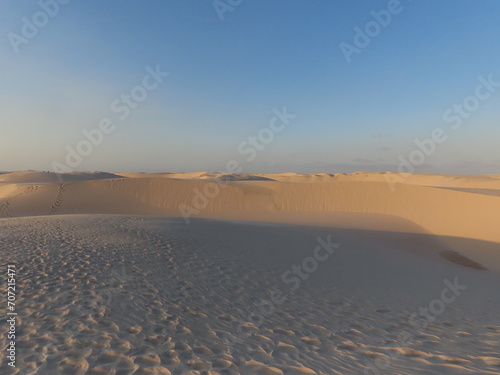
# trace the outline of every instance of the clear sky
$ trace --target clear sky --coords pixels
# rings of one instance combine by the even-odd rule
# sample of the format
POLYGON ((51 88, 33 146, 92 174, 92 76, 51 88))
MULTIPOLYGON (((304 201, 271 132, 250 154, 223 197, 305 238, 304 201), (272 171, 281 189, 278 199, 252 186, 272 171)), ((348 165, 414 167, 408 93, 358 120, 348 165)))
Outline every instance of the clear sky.
POLYGON ((397 170, 405 158, 419 173, 500 173, 500 2, 496 0, 395 0, 387 1, 317 0, 228 0, 206 1, 59 0, 26 1, 4 0, 0 1, 0 170, 52 170, 55 162, 75 170, 134 171, 225 171, 229 160, 237 160, 243 172, 340 172, 397 170), (82 132, 98 129, 103 119, 113 121, 92 145, 82 132), (430 138, 438 130, 440 143, 426 143, 429 153, 422 157, 415 141, 430 138), (142 79, 156 69, 170 74, 157 84, 152 78, 142 79), (286 111, 291 118, 275 121, 275 113, 286 111), (71 148, 74 152, 71 166, 66 161, 71 148), (133 91, 137 100, 123 98, 133 91))

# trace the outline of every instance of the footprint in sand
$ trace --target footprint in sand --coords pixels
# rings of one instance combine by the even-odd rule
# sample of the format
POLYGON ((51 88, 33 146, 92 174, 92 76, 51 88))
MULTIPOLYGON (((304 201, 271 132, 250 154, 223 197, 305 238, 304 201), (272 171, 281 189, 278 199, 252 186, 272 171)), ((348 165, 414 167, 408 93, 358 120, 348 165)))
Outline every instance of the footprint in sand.
POLYGON ((53 215, 56 214, 59 209, 61 204, 62 204, 63 196, 65 189, 66 184, 60 184, 58 190, 55 200, 52 205, 49 212, 49 215, 53 215))

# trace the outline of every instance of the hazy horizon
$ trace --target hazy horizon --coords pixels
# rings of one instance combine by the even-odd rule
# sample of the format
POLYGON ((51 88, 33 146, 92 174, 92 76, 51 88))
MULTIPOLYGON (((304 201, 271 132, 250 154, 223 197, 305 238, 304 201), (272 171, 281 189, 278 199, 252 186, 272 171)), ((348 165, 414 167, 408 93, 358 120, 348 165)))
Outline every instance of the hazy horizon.
POLYGON ((236 159, 244 173, 304 172, 346 173, 358 171, 398 171, 406 159, 417 173, 480 174, 500 173, 500 157, 498 153, 500 68, 498 64, 500 53, 493 47, 499 38, 500 2, 484 1, 480 4, 465 1, 419 2, 390 0, 355 3, 340 1, 316 4, 303 1, 285 3, 256 1, 234 1, 222 8, 218 2, 170 1, 143 4, 131 1, 120 2, 120 7, 95 0, 47 2, 4 1, 0 6, 2 62, 0 96, 2 103, 0 150, 0 170, 53 170, 67 170, 142 171, 225 171, 228 162, 236 159), (426 142, 437 129, 442 129, 441 142, 429 146, 423 157, 416 142, 426 142), (275 130, 268 130, 279 112, 275 130), (108 133, 94 133, 102 125, 108 133), (82 157, 66 159, 74 151, 82 157))

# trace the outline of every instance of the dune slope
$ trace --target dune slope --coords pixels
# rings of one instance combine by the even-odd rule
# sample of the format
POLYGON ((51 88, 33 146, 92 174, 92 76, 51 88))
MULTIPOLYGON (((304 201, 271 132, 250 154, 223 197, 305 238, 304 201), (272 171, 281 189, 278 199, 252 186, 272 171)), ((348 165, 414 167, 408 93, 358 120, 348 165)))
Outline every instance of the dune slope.
MULTIPOLYGON (((500 180, 494 176, 454 176, 418 175, 405 177, 405 183, 388 184, 387 174, 315 175, 282 174, 260 175, 229 175, 210 173, 172 174, 123 174, 122 178, 96 173, 64 177, 69 181, 79 178, 86 181, 59 183, 36 183, 36 178, 41 178, 40 173, 27 177, 24 173, 0 175, 5 180, 0 185, 0 217, 30 216, 56 214, 127 214, 158 215, 184 217, 188 220, 195 217, 318 225, 387 231, 404 231, 412 233, 426 233, 439 236, 455 250, 481 264, 487 264, 490 269, 500 270, 499 252, 500 232, 495 224, 500 222, 500 197, 494 193, 500 191, 500 180), (477 240, 475 248, 470 248, 470 242, 462 240, 477 240)), ((396 180, 399 176, 391 175, 390 181, 396 180)))
MULTIPOLYGON (((182 219, 92 215, 61 216, 0 219, 3 231, 0 262, 18 264, 18 282, 18 367, 31 373, 40 374, 221 374, 440 374, 500 373, 498 299, 494 298, 500 275, 459 266, 445 261, 401 251, 402 243, 436 245, 427 236, 398 233, 389 238, 375 231, 222 222, 196 219, 187 226, 182 219), (324 247, 315 266, 311 261, 318 245, 324 247), (431 308, 432 314, 411 318, 421 308, 431 308), (436 310, 436 303, 444 294, 447 302, 436 310), (292 272, 297 265, 301 267, 304 277, 292 272), (454 293, 448 285, 460 285, 454 293)), ((6 348, 6 325, 1 326, 0 347, 6 348)), ((0 371, 8 375, 12 372, 4 367, 0 371)))

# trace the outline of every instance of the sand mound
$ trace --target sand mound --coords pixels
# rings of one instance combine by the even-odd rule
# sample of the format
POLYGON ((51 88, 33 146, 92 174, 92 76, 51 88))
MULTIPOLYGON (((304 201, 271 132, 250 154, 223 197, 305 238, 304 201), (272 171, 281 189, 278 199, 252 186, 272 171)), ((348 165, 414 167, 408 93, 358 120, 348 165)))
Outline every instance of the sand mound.
POLYGON ((110 179, 123 178, 122 176, 115 174, 103 172, 84 172, 64 173, 58 174, 51 172, 25 171, 21 172, 8 172, 0 175, 0 183, 23 183, 40 184, 68 182, 88 181, 93 180, 110 179))
MULTIPOLYGON (((253 225, 196 219, 188 226, 182 219, 93 215, 87 216, 64 216, 0 219, 0 224, 5 233, 0 250, 0 263, 18 264, 18 309, 17 366, 23 373, 44 374, 306 374, 383 374, 499 373, 498 343, 500 336, 498 317, 499 302, 495 297, 500 280, 498 274, 483 272, 401 250, 401 243, 418 244, 417 237, 400 232, 397 242, 376 232, 313 227, 253 225), (453 292, 446 280, 467 287, 453 292), (444 294, 447 302, 442 309, 434 302, 444 294), (411 318, 421 308, 427 308, 427 315, 411 318), (299 265, 303 276, 292 272, 299 265)), ((8 325, 0 327, 0 347, 6 348, 8 325)), ((11 374, 2 360, 0 373, 11 374)), ((426 246, 437 246, 431 240, 426 246)), ((5 294, 5 282, 0 289, 5 294)))
POLYGON ((205 173, 173 174, 127 174, 81 173, 64 176, 69 180, 74 179, 79 181, 64 183, 49 183, 56 175, 37 172, 21 172, 0 175, 0 217, 30 216, 56 214, 140 214, 211 218, 263 222, 288 223, 415 233, 426 233, 439 236, 456 251, 475 262, 488 268, 500 270, 499 252, 500 232, 494 223, 500 222, 500 198, 491 191, 500 191, 500 181, 492 176, 447 176, 425 175, 408 176, 406 183, 388 184, 384 173, 372 174, 331 175, 325 174, 310 175, 290 174, 255 175, 205 173), (29 182, 33 186, 17 185, 19 181, 29 182), (490 186, 487 195, 483 189, 486 185, 490 186), (474 240, 474 248, 465 240, 474 240), (36 178, 42 183, 36 184, 36 178))
MULTIPOLYGON (((24 373, 43 374, 347 374, 458 374, 481 373, 500 374, 498 348, 500 337, 497 290, 500 267, 500 205, 498 176, 449 176, 415 175, 393 184, 395 174, 273 174, 173 173, 139 174, 78 173, 65 174, 61 182, 55 174, 39 172, 0 173, 0 264, 18 264, 18 365, 24 373)), ((7 324, 0 328, 0 348, 7 348, 7 324)), ((1 362, 0 373, 14 373, 1 362)), ((0 291, 7 294, 5 282, 0 291)))
POLYGON ((232 174, 226 173, 204 172, 197 172, 193 173, 122 173, 118 175, 131 178, 153 178, 151 177, 159 178, 182 179, 184 180, 189 179, 200 179, 204 180, 209 179, 216 179, 226 181, 251 181, 255 180, 270 181, 275 180, 264 175, 246 174, 232 174))
POLYGON ((443 175, 421 174, 399 174, 387 172, 385 173, 369 173, 359 172, 354 174, 336 175, 335 178, 340 181, 365 181, 393 183, 401 183, 413 185, 458 188, 471 188, 494 189, 500 189, 500 183, 499 179, 489 175, 443 175))

